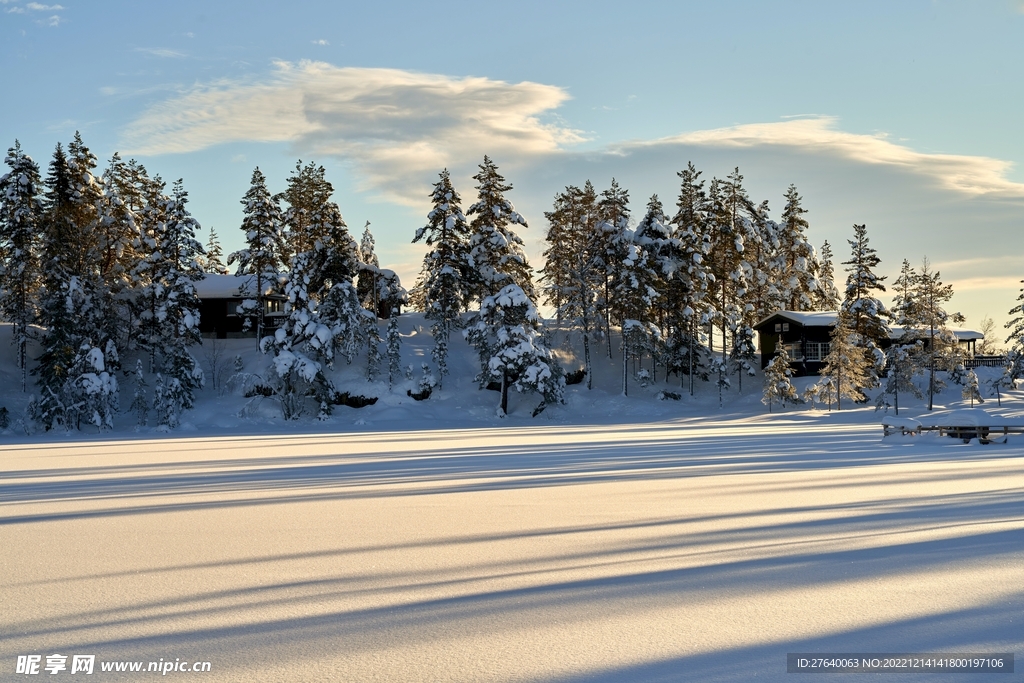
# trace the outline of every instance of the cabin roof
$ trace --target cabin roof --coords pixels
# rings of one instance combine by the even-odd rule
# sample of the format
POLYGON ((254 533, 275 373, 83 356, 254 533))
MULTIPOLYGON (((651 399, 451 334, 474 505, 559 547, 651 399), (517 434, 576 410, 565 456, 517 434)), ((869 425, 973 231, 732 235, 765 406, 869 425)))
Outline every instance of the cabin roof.
MULTIPOLYGON (((207 273, 204 278, 195 283, 196 292, 200 300, 207 299, 236 299, 251 298, 255 296, 255 276, 238 276, 207 273)), ((265 288, 265 296, 273 293, 273 282, 268 282, 265 288)))
MULTIPOLYGON (((834 327, 838 315, 838 311, 797 311, 779 310, 756 323, 753 327, 757 330, 773 322, 776 318, 786 320, 807 327, 834 327)), ((984 339, 984 334, 980 331, 962 328, 947 328, 961 341, 980 340, 984 339)), ((899 339, 903 336, 904 330, 903 326, 891 325, 889 338, 895 340, 899 339)))

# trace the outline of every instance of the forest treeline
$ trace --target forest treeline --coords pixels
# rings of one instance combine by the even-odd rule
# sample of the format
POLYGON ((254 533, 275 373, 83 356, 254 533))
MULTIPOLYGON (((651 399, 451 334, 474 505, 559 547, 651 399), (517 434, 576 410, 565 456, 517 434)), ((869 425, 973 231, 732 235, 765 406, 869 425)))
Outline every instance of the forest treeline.
POLYGON ((945 326, 956 319, 941 308, 953 294, 926 262, 919 272, 904 262, 891 311, 876 296, 885 289, 864 225, 854 225, 843 293, 835 285, 832 246, 812 247, 801 196, 791 184, 778 222, 769 216, 768 202, 750 199, 738 168, 725 178, 705 180, 692 163, 678 173, 680 188, 671 215, 656 194, 635 219, 628 191, 615 181, 599 193, 590 181, 558 192, 548 213, 543 266, 534 270, 517 231, 528 225, 506 196, 513 188, 486 155, 475 176, 477 197, 466 211, 446 169, 434 185, 427 222, 412 238, 428 246, 419 278, 407 294, 395 272, 380 267, 368 223, 358 243, 349 232, 322 165, 297 163, 282 192, 273 195, 258 167, 242 200, 245 248, 224 256, 215 230, 202 246, 181 179, 168 186, 136 161, 113 156, 102 171, 77 132, 72 143, 56 146, 45 175, 16 141, 4 160, 9 169, 0 179, 0 313, 11 325, 24 392, 35 378, 28 418, 41 428, 93 426, 109 430, 120 405, 118 376, 131 376, 135 388, 131 408, 140 422, 174 427, 206 380, 191 348, 200 343, 198 282, 208 273, 244 275, 251 294, 241 307, 271 368, 261 389, 277 398, 287 419, 311 412, 329 416, 338 394, 325 372, 339 359, 365 358, 367 379, 386 374, 391 386, 400 379, 400 338, 393 316, 405 305, 423 311, 432 324, 434 368, 425 367, 420 394, 444 382, 451 336, 460 331, 480 355, 479 386, 500 388, 502 415, 510 388, 542 397, 536 412, 562 400, 567 375, 555 360, 538 304, 550 305, 557 325, 575 332, 583 368, 569 371, 591 388, 594 353, 620 357, 624 394, 633 378, 676 377, 692 394, 694 381, 715 381, 721 393, 755 373, 754 324, 776 310, 840 312, 819 395, 864 399, 864 391, 888 380, 886 392, 905 390, 915 374, 928 366, 934 388, 936 368, 949 368, 957 349, 945 326), (907 330, 900 357, 884 354, 892 323, 907 330), (268 330, 266 312, 268 297, 285 300, 284 321, 268 330), (36 358, 27 357, 33 335, 43 352, 36 358), (382 339, 378 318, 392 318, 382 339))

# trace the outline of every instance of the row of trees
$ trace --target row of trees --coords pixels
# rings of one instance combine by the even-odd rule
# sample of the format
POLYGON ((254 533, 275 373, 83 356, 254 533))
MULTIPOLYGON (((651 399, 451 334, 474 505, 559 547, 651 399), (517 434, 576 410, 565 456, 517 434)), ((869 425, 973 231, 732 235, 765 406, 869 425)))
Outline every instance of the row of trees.
MULTIPOLYGON (((27 390, 29 370, 28 344, 37 328, 42 352, 31 369, 37 387, 28 416, 45 429, 79 427, 84 423, 108 430, 119 405, 118 371, 123 357, 146 359, 149 373, 157 373, 152 404, 137 391, 132 410, 138 412, 143 402, 152 407, 159 423, 174 427, 181 412, 193 406, 195 391, 204 385, 204 374, 190 348, 200 343, 200 303, 195 284, 208 273, 227 274, 219 239, 212 228, 206 249, 195 238, 200 226, 187 209, 188 195, 180 179, 171 188, 133 159, 126 162, 115 154, 101 174, 96 159, 77 133, 68 146, 57 145, 44 180, 35 161, 15 142, 4 160, 10 171, 0 177, 0 314, 12 324, 17 363, 22 372, 22 390, 27 390)), ((350 362, 364 345, 379 362, 376 316, 365 308, 389 313, 407 299, 395 273, 379 268, 368 224, 360 248, 350 236, 322 166, 297 164, 284 192, 272 196, 259 169, 254 171, 250 189, 242 199, 246 247, 227 256, 227 265, 237 264, 241 290, 255 293, 241 307, 250 314, 263 349, 274 352, 274 371, 269 378, 285 404, 303 405, 311 395, 329 410, 332 389, 318 369, 340 353, 350 362), (289 300, 288 323, 264 339, 264 299, 269 291, 285 292, 289 300)), ((142 365, 131 365, 137 384, 143 384, 142 365)))
MULTIPOLYGON (((540 393, 543 406, 561 400, 565 379, 547 340, 536 308, 541 299, 553 308, 558 325, 573 332, 581 345, 584 380, 592 387, 592 353, 604 343, 611 358, 613 327, 621 331, 622 392, 627 394, 631 375, 648 360, 655 379, 659 369, 693 388, 695 379, 716 382, 720 394, 731 385, 729 377, 755 374, 754 322, 778 310, 840 310, 821 393, 860 400, 885 377, 894 402, 920 367, 928 367, 930 395, 939 387, 935 369, 950 366, 951 343, 942 306, 953 293, 926 264, 919 273, 904 262, 893 308, 888 312, 876 296, 885 289, 863 225, 855 226, 844 294, 835 285, 830 244, 816 252, 807 238, 808 223, 799 193, 790 185, 779 222, 769 217, 768 203, 750 200, 739 171, 705 182, 692 163, 678 173, 680 189, 671 217, 655 194, 638 222, 631 215, 629 192, 616 182, 599 194, 590 182, 558 192, 547 218, 545 262, 536 285, 518 230, 528 225, 505 196, 512 188, 486 155, 475 176, 477 199, 465 212, 447 170, 434 185, 427 222, 412 239, 429 246, 418 281, 408 297, 394 273, 380 267, 368 223, 359 244, 350 235, 322 166, 298 162, 282 193, 273 195, 258 167, 242 200, 245 247, 225 259, 213 230, 206 248, 200 246, 181 180, 170 189, 138 163, 115 156, 100 175, 94 158, 77 134, 66 150, 58 144, 45 179, 17 142, 5 158, 10 171, 0 179, 0 311, 11 322, 25 389, 29 364, 25 353, 33 325, 43 329, 33 418, 45 426, 109 425, 117 404, 116 371, 125 352, 144 357, 159 380, 170 423, 191 404, 205 378, 189 348, 200 342, 197 282, 206 273, 228 273, 227 264, 252 282, 253 298, 242 303, 253 322, 260 348, 273 359, 266 379, 288 417, 298 416, 312 403, 328 414, 336 392, 324 373, 341 356, 348 362, 365 352, 371 380, 383 361, 376 321, 406 302, 425 312, 434 336, 433 358, 440 383, 447 374, 451 335, 460 329, 480 355, 479 385, 501 387, 503 415, 511 388, 540 393), (268 336, 264 316, 266 296, 273 292, 287 296, 287 319, 268 336), (892 323, 904 327, 904 338, 882 354, 892 323)), ((391 382, 396 379, 401 338, 389 332, 386 351, 391 382)))

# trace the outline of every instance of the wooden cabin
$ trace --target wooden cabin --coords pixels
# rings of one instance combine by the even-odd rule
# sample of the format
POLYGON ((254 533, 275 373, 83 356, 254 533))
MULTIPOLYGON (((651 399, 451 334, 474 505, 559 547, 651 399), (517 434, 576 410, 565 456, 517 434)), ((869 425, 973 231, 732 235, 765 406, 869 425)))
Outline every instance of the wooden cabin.
MULTIPOLYGON (((248 316, 238 314, 238 307, 243 301, 255 299, 255 278, 251 276, 243 276, 212 274, 206 274, 203 280, 196 282, 196 291, 201 303, 200 310, 200 332, 205 337, 222 339, 229 338, 256 337, 255 319, 245 330, 245 323, 248 316)), ((282 323, 286 315, 286 297, 281 293, 277 282, 272 282, 265 285, 263 306, 265 332, 274 330, 282 323)))
MULTIPOLYGON (((777 343, 781 342, 791 359, 794 376, 819 375, 825 364, 824 360, 829 351, 830 335, 839 313, 835 311, 798 312, 781 310, 753 325, 759 339, 758 347, 761 354, 761 366, 763 370, 776 354, 777 343)), ((958 328, 950 328, 970 359, 975 356, 976 341, 984 339, 984 334, 978 331, 958 328)), ((889 340, 883 340, 881 345, 884 350, 903 337, 904 331, 900 326, 892 326, 889 340)))

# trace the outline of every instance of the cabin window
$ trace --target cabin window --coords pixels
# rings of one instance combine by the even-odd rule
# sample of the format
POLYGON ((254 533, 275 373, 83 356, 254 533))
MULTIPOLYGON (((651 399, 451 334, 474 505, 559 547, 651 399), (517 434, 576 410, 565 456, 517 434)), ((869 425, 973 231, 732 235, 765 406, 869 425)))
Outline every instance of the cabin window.
POLYGON ((790 343, 785 343, 784 347, 791 361, 799 361, 804 359, 801 347, 802 346, 800 342, 792 342, 790 343))
POLYGON ((828 354, 829 350, 829 343, 825 342, 805 342, 805 360, 809 361, 822 362, 828 354))

